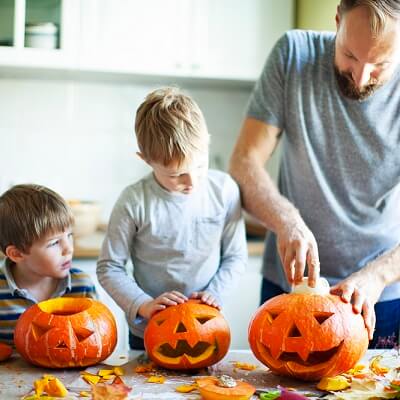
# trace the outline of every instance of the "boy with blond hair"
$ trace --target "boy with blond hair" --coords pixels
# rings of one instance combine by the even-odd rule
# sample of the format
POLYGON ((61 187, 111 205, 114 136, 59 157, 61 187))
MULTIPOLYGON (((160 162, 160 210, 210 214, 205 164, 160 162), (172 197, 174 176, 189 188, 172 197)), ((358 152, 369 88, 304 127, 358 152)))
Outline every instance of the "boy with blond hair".
POLYGON ((196 298, 209 305, 219 308, 244 271, 247 260, 247 248, 238 187, 227 173, 208 169, 208 154, 209 136, 203 115, 197 104, 188 96, 174 88, 157 89, 149 94, 137 110, 135 128, 139 150, 138 154, 154 171, 123 191, 113 209, 97 267, 97 275, 100 282, 126 314, 130 330, 130 347, 143 350, 143 333, 148 319, 156 312, 170 306, 185 302, 189 298, 196 298), (126 263, 130 257, 133 265, 133 276, 127 276, 126 263))
POLYGON ((5 256, 5 260, 0 269, 0 341, 13 344, 13 333, 18 317, 29 307, 41 301, 60 296, 73 297, 97 297, 93 284, 87 275, 81 271, 72 267, 72 258, 73 250, 72 231, 73 217, 71 211, 66 203, 58 194, 43 186, 30 184, 14 186, 0 196, 0 249, 5 256))

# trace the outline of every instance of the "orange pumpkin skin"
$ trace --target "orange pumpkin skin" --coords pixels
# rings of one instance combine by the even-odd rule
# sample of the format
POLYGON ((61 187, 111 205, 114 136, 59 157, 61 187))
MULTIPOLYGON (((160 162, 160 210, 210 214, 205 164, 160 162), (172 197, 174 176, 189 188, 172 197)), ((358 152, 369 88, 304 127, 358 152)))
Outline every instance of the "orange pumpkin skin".
POLYGON ((249 341, 251 349, 258 360, 267 366, 277 374, 290 376, 309 381, 315 381, 327 376, 334 376, 344 372, 353 367, 366 352, 368 345, 368 334, 362 316, 353 312, 351 304, 345 303, 337 296, 332 295, 302 294, 284 294, 273 298, 264 303, 256 312, 249 326, 249 341))
POLYGON ((190 300, 182 304, 168 307, 164 310, 155 314, 149 321, 144 334, 144 344, 149 357, 157 364, 165 368, 182 370, 202 368, 214 364, 223 358, 227 352, 230 344, 230 331, 226 320, 216 308, 203 304, 196 300, 190 300))
POLYGON ((0 361, 4 361, 11 357, 12 353, 12 347, 4 343, 0 343, 0 361))
POLYGON ((218 378, 211 376, 210 377, 198 378, 196 381, 199 391, 201 395, 204 400, 246 400, 250 399, 255 392, 256 388, 246 382, 240 381, 236 381, 236 386, 231 388, 227 387, 222 387, 218 385, 218 378))
POLYGON ((67 368, 89 366, 97 363, 108 357, 115 348, 117 340, 117 330, 114 317, 106 306, 95 300, 88 298, 74 298, 62 297, 44 301, 29 308, 18 319, 14 334, 14 341, 18 352, 28 361, 36 365, 49 368, 67 368))

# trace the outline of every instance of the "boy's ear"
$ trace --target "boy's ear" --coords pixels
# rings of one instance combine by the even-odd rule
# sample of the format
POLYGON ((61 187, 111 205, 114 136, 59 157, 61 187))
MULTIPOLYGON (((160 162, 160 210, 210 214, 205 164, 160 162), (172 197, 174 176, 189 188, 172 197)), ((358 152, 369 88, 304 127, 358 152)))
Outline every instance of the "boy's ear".
POLYGON ((140 152, 136 152, 136 153, 143 161, 147 162, 142 153, 140 152))
POLYGON ((5 256, 15 263, 17 263, 21 262, 24 258, 24 253, 15 246, 13 245, 8 245, 5 251, 5 256))
POLYGON ((150 166, 151 166, 151 161, 145 158, 146 157, 142 154, 144 153, 138 152, 135 153, 146 163, 150 166))

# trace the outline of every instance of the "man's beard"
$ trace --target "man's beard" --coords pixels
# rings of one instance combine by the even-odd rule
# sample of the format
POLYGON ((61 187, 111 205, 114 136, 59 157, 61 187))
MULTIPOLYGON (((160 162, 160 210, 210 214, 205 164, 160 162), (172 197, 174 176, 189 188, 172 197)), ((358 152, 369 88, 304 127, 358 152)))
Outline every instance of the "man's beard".
POLYGON ((335 66, 334 68, 337 81, 339 88, 343 95, 350 99, 362 101, 372 95, 382 84, 375 80, 362 88, 362 89, 357 88, 352 78, 351 73, 347 72, 342 72, 335 66))

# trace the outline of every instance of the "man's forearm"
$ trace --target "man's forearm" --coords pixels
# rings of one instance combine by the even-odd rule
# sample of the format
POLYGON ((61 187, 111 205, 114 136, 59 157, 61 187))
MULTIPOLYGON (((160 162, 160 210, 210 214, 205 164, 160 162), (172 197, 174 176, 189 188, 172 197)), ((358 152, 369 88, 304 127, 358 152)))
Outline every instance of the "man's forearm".
POLYGON ((368 264, 366 265, 365 270, 368 272, 372 272, 374 275, 379 277, 383 281, 385 286, 389 285, 396 282, 400 281, 400 244, 393 249, 385 253, 368 264))
POLYGON ((300 220, 300 215, 297 209, 285 197, 280 194, 278 189, 267 171, 257 161, 246 155, 242 154, 237 154, 232 157, 230 171, 232 175, 239 185, 241 190, 243 206, 247 211, 258 219, 269 229, 276 232, 283 223, 293 223, 293 220, 300 220))

